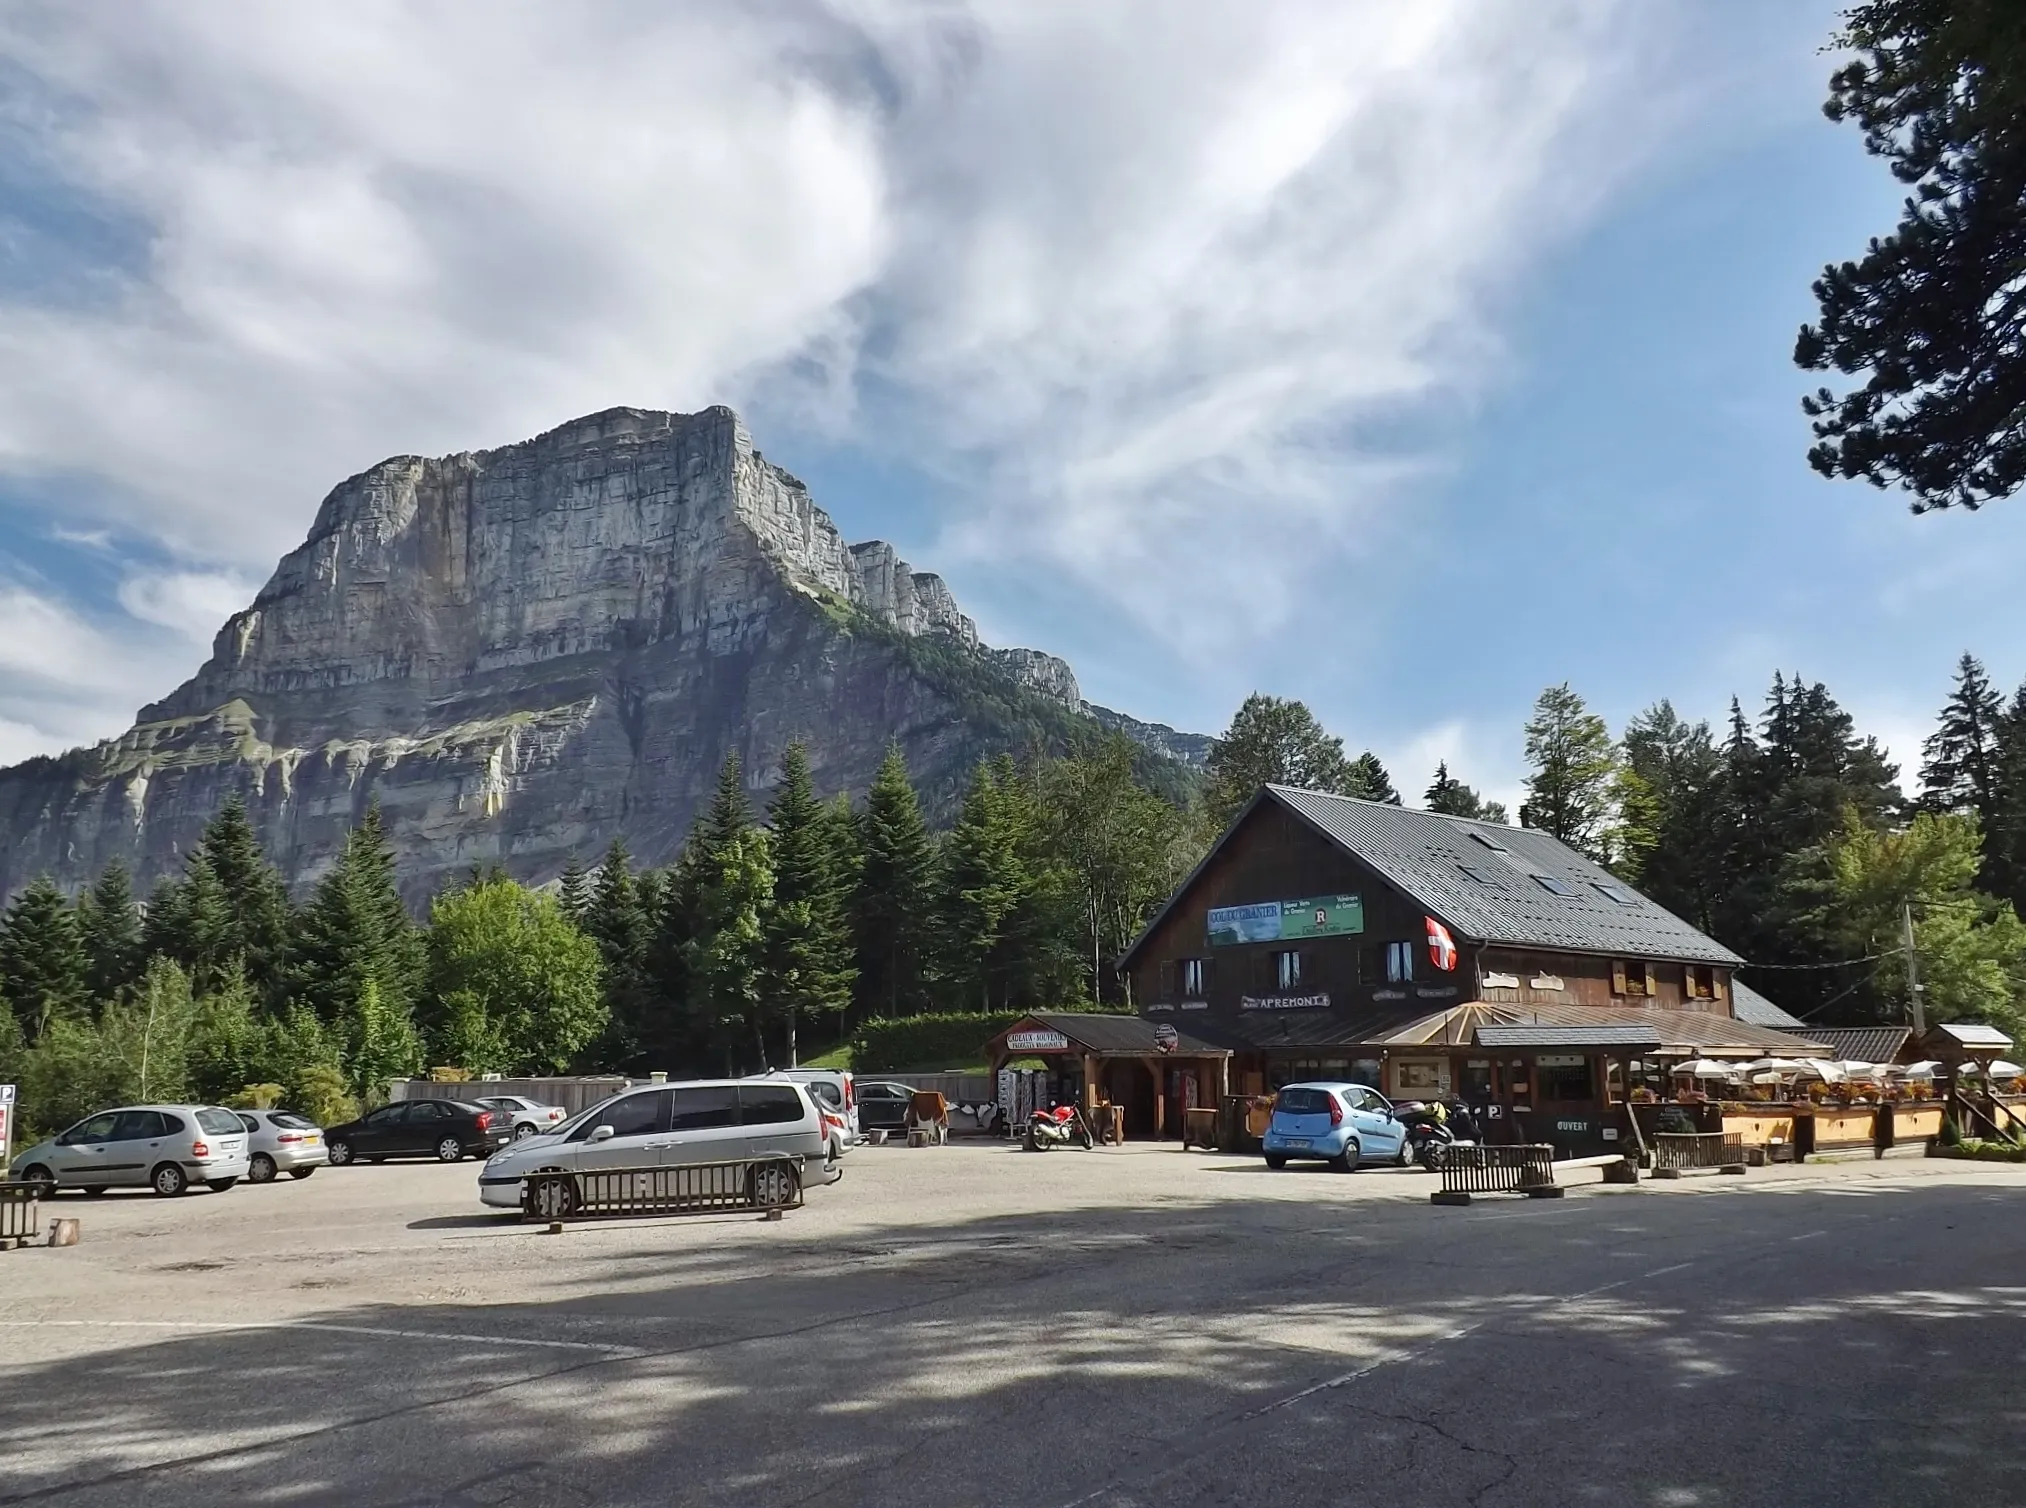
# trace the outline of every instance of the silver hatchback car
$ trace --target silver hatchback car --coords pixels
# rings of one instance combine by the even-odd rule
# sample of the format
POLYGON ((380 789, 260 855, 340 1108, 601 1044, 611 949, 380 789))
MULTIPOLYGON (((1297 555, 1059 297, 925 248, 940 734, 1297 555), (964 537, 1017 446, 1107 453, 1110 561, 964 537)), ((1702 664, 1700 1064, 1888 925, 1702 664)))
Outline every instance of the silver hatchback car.
POLYGON ((306 1118, 286 1110, 264 1109, 237 1112, 238 1118, 249 1134, 249 1183, 272 1183, 282 1171, 300 1181, 328 1162, 328 1154, 321 1128, 306 1118))
POLYGON ((25 1150, 11 1164, 13 1179, 42 1184, 46 1192, 75 1189, 94 1195, 115 1187, 146 1187, 163 1196, 181 1195, 198 1182, 219 1193, 232 1188, 249 1170, 248 1136, 236 1113, 216 1106, 150 1105, 114 1108, 87 1117, 59 1135, 25 1150))

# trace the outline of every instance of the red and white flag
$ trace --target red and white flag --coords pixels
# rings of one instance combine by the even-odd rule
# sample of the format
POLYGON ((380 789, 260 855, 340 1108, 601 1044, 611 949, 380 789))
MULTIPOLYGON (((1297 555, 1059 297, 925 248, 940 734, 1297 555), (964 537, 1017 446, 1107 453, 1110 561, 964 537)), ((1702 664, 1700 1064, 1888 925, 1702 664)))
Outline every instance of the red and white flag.
POLYGON ((1435 968, 1446 972, 1455 970, 1458 956, 1458 950, 1451 934, 1443 924, 1431 917, 1424 917, 1429 957, 1435 968))

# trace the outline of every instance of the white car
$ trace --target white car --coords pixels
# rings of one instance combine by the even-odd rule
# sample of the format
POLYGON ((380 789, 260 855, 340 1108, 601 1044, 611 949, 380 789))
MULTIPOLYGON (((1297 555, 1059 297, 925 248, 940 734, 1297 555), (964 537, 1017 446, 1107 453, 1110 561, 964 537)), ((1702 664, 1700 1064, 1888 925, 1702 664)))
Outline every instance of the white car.
POLYGON ((273 1182, 282 1171, 297 1180, 308 1178, 319 1167, 327 1165, 328 1157, 321 1128, 306 1118, 286 1110, 265 1109, 236 1112, 249 1137, 248 1182, 257 1184, 273 1182))
POLYGON ((568 1118, 568 1112, 560 1106, 544 1105, 522 1096, 510 1095, 478 1096, 472 1102, 487 1108, 502 1112, 509 1116, 514 1138, 519 1139, 551 1131, 568 1118))
POLYGON ((480 1201, 494 1208, 520 1208, 525 1178, 540 1172, 637 1169, 789 1157, 801 1167, 805 1186, 834 1181, 839 1174, 834 1144, 826 1131, 820 1101, 804 1086, 791 1083, 716 1080, 636 1087, 595 1105, 551 1131, 511 1143, 489 1157, 478 1179, 480 1201))
POLYGON ((224 1193, 249 1173, 248 1135, 236 1112, 214 1106, 150 1105, 114 1108, 91 1115, 55 1137, 26 1149, 12 1162, 12 1178, 41 1185, 47 1195, 74 1188, 95 1195, 116 1187, 145 1187, 162 1196, 182 1195, 195 1182, 224 1193))
POLYGON ((848 1070, 833 1070, 796 1068, 776 1070, 755 1077, 763 1079, 785 1079, 808 1086, 824 1105, 843 1121, 842 1135, 838 1137, 840 1154, 861 1142, 860 1116, 853 1073, 848 1070))

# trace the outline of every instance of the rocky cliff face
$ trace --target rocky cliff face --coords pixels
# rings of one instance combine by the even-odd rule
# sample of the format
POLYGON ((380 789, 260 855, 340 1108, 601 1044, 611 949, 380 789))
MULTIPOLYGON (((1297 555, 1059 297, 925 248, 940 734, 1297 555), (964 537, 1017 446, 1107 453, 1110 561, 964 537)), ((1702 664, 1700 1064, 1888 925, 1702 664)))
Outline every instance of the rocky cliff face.
POLYGON ((774 784, 785 745, 802 737, 825 790, 862 789, 890 740, 899 740, 930 800, 948 800, 980 754, 1096 713, 1186 763, 1188 737, 1086 707, 1067 664, 1033 650, 985 650, 940 577, 914 571, 883 541, 848 546, 800 482, 757 452, 737 415, 721 407, 690 416, 621 408, 574 421, 524 444, 437 459, 395 457, 342 484, 327 497, 304 544, 285 558, 251 605, 224 624, 201 671, 105 745, 0 771, 0 892, 45 871, 75 886, 118 857, 144 882, 173 867, 227 794, 243 793, 273 858, 299 884, 320 875, 370 802, 379 802, 397 845, 405 889, 416 898, 471 867, 500 863, 524 879, 549 879, 573 852, 589 861, 617 836, 645 863, 672 858, 728 750, 740 753, 756 795, 774 784))

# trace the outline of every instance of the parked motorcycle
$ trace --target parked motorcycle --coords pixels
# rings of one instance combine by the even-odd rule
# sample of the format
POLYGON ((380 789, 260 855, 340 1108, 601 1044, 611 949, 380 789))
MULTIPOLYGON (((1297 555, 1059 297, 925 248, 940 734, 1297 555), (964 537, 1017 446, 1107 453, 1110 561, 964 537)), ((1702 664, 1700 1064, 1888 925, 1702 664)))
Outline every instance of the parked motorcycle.
POLYGON ((1417 1101, 1396 1105, 1394 1113, 1406 1128, 1415 1162, 1427 1171, 1437 1171, 1449 1149, 1458 1146, 1478 1145, 1480 1139, 1474 1117, 1466 1106, 1445 1104, 1438 1109, 1436 1105, 1417 1101))
POLYGON ((1036 1109, 1030 1117, 1025 1130, 1023 1145, 1026 1151, 1047 1151, 1057 1146, 1074 1145, 1088 1150, 1095 1143, 1092 1133, 1074 1105, 1058 1105, 1049 1110, 1036 1109))

